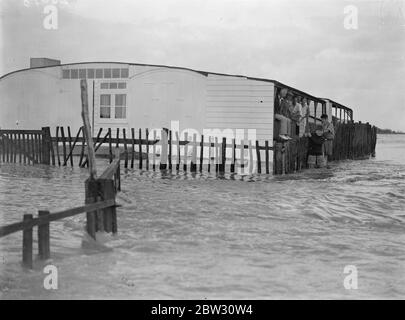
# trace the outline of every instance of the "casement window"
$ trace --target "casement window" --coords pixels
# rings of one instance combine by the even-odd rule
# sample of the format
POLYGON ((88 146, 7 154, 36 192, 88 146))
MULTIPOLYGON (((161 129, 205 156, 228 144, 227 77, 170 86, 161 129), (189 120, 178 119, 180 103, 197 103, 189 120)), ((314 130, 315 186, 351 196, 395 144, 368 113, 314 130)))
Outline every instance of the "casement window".
POLYGON ((92 79, 96 78, 95 77, 95 70, 93 69, 87 69, 87 78, 92 79))
POLYGON ((79 69, 71 69, 71 79, 78 79, 78 74, 79 76, 78 70, 79 69))
POLYGON ((120 78, 120 69, 118 68, 114 69, 112 69, 112 77, 115 78, 120 78))
POLYGON ((96 78, 98 79, 103 78, 103 69, 96 69, 96 78))
POLYGON ((100 118, 111 118, 111 95, 109 94, 101 94, 100 97, 100 118))
POLYGON ((62 71, 62 78, 65 79, 70 79, 70 69, 66 69, 62 71))
POLYGON ((111 78, 111 69, 104 69, 104 78, 111 78))
POLYGON ((125 119, 126 117, 126 94, 115 94, 115 118, 118 119, 125 119))
POLYGON ((126 87, 127 87, 125 82, 103 82, 100 84, 100 88, 103 89, 126 89, 126 87))

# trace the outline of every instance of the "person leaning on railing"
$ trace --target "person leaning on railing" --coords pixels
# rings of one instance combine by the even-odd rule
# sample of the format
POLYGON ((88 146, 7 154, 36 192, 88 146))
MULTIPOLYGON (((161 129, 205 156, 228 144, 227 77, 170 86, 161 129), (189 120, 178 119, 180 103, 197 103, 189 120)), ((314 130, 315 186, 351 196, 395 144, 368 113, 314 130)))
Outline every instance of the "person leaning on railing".
POLYGON ((325 160, 323 150, 324 143, 326 139, 325 138, 323 134, 323 129, 321 125, 317 125, 319 126, 316 126, 316 130, 312 131, 309 135, 308 154, 308 167, 311 168, 316 168, 325 166, 325 160))
POLYGON ((276 98, 275 109, 275 119, 280 121, 280 127, 278 139, 282 141, 286 141, 291 140, 290 134, 291 130, 291 120, 289 119, 290 115, 289 106, 287 95, 289 94, 286 88, 281 89, 279 94, 276 98))
POLYGON ((322 127, 323 135, 326 140, 324 144, 324 150, 325 158, 327 161, 328 157, 332 156, 333 141, 335 134, 334 126, 333 125, 328 119, 328 115, 326 114, 322 114, 321 118, 322 122, 322 127))

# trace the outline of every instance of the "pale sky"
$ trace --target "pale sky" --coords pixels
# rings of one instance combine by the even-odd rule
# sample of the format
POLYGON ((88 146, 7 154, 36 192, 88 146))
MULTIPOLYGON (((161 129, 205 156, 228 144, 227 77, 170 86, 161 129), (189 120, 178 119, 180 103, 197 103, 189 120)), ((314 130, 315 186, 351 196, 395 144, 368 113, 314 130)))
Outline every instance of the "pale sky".
POLYGON ((380 127, 405 131, 405 0, 356 0, 350 1, 338 0, 1 0, 0 75, 29 66, 29 57, 46 57, 58 59, 65 63, 100 61, 117 61, 137 63, 170 65, 208 71, 274 79, 316 96, 330 98, 353 109, 355 121, 369 122, 380 127), (43 27, 44 13, 44 2, 58 2, 58 29, 49 31, 43 27), (344 7, 353 4, 358 10, 358 29, 347 30, 344 26, 344 7))

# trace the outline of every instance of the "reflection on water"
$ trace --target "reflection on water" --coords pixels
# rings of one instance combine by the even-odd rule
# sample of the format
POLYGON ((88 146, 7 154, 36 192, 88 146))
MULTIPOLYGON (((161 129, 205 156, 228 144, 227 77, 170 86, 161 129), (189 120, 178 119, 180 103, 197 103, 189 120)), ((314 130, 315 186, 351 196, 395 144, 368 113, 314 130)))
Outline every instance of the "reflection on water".
MULTIPOLYGON (((59 289, 50 293, 42 288, 43 275, 39 263, 34 271, 23 271, 19 266, 21 246, 21 233, 0 239, 0 295, 7 298, 209 298, 405 298, 405 136, 379 135, 376 158, 362 161, 344 161, 332 164, 330 169, 315 169, 292 175, 275 177, 265 175, 249 176, 226 175, 220 179, 212 175, 163 173, 150 171, 122 170, 122 191, 117 200, 123 206, 118 209, 119 234, 115 237, 103 236, 99 244, 82 248, 84 216, 78 216, 53 223, 51 227, 51 249, 53 260, 59 271, 59 289), (358 270, 358 290, 345 290, 343 286, 343 270, 346 265, 355 265, 358 270)), ((58 168, 41 166, 1 165, 0 170, 0 225, 20 220, 24 213, 32 213, 44 208, 54 211, 82 204, 84 200, 83 185, 88 173, 84 169, 58 168)))

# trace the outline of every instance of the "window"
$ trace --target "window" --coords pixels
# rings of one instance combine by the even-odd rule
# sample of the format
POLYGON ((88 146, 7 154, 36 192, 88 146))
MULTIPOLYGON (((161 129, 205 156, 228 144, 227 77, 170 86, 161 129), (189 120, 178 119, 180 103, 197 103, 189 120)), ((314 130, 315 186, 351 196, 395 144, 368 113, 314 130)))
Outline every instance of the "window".
POLYGON ((94 69, 87 69, 87 78, 92 79, 94 79, 95 75, 94 69))
POLYGON ((72 69, 71 72, 71 79, 78 79, 78 69, 72 69))
POLYGON ((102 84, 101 82, 100 88, 103 89, 109 89, 109 83, 107 82, 103 82, 102 84))
POLYGON ((118 119, 125 119, 126 117, 126 94, 116 94, 115 97, 115 118, 118 119))
POLYGON ((79 78, 82 79, 86 79, 86 69, 79 69, 79 78))
POLYGON ((125 82, 122 82, 118 83, 118 89, 126 89, 126 83, 125 82))
POLYGON ((66 70, 62 70, 62 78, 65 79, 70 79, 70 70, 68 69, 66 70))
POLYGON ((129 69, 121 69, 121 78, 128 78, 129 76, 129 69))
POLYGON ((113 69, 112 72, 112 77, 115 78, 120 78, 120 69, 113 69))
POLYGON ((103 78, 103 69, 96 69, 96 78, 103 78))
POLYGON ((100 97, 100 118, 111 118, 111 95, 107 94, 102 94, 100 97))
POLYGON ((104 69, 104 78, 111 78, 111 69, 104 69))
POLYGON ((115 82, 111 82, 109 85, 110 89, 117 89, 117 83, 115 82))

